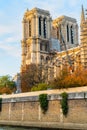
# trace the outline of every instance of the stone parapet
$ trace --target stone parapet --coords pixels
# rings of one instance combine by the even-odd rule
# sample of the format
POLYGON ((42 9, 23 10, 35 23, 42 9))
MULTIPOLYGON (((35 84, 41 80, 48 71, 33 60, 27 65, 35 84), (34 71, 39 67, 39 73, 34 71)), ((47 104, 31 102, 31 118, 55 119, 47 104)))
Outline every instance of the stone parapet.
MULTIPOLYGON (((39 100, 38 95, 36 96, 30 96, 18 97, 14 97, 6 98, 8 97, 2 98, 2 103, 3 103, 12 102, 10 103, 14 102, 16 103, 17 102, 29 102, 27 101, 32 102, 34 101, 35 102, 39 100)), ((87 99, 87 92, 79 92, 75 93, 69 93, 68 95, 68 99, 87 99)), ((50 94, 49 93, 48 98, 49 101, 54 100, 61 100, 61 94, 50 94)), ((43 93, 44 93, 44 92, 43 91, 43 93)))
POLYGON ((77 87, 79 88, 74 88, 55 90, 51 90, 34 92, 17 94, 7 95, 0 95, 0 98, 2 98, 2 109, 0 112, 0 124, 3 125, 19 126, 28 127, 48 128, 53 128, 53 129, 57 128, 66 129, 73 129, 86 130, 87 126, 87 87, 80 87, 82 88, 77 87), (62 92, 67 92, 68 94, 68 102, 69 110, 67 116, 64 116, 62 112, 61 105, 61 93, 64 93, 62 92), (44 115, 43 113, 40 106, 39 97, 40 94, 44 94, 44 93, 48 94, 49 106, 47 111, 44 115))

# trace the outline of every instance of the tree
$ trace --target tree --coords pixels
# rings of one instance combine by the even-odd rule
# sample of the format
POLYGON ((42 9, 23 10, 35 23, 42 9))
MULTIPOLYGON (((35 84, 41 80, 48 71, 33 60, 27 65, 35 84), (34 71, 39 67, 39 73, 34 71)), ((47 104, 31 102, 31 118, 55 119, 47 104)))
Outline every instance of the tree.
POLYGON ((31 88, 34 86, 38 85, 40 83, 47 83, 48 77, 48 72, 47 74, 48 70, 47 71, 48 67, 44 65, 42 65, 30 64, 26 69, 26 71, 21 74, 21 84, 22 92, 32 91, 31 90, 31 88))
POLYGON ((7 93, 11 93, 15 88, 15 83, 12 79, 11 76, 7 75, 3 76, 1 76, 0 79, 0 93, 5 93, 7 90, 8 92, 7 93))
POLYGON ((75 70, 72 74, 67 71, 63 70, 62 71, 59 77, 55 78, 50 84, 54 86, 54 90, 55 88, 58 89, 65 88, 78 87, 87 86, 87 69, 79 68, 75 70))

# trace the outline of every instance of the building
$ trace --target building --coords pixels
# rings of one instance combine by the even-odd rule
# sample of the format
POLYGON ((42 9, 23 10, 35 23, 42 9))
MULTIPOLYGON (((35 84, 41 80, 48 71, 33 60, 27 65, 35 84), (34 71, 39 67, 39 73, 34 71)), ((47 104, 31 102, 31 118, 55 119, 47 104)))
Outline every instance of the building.
POLYGON ((14 83, 15 81, 16 89, 16 93, 21 93, 21 78, 20 73, 17 73, 13 78, 14 83))
POLYGON ((22 54, 21 73, 22 73, 26 71, 28 66, 32 63, 39 65, 47 65, 48 67, 47 72, 48 70, 49 75, 48 76, 48 80, 50 80, 52 78, 57 76, 59 71, 65 66, 72 72, 74 70, 79 66, 87 67, 87 23, 87 19, 85 19, 84 10, 82 5, 81 22, 81 43, 79 43, 78 38, 78 25, 76 19, 66 16, 62 16, 57 18, 54 20, 53 21, 49 11, 37 8, 35 8, 31 10, 27 10, 24 15, 22 23, 23 25, 23 37, 21 42, 22 50, 22 54))

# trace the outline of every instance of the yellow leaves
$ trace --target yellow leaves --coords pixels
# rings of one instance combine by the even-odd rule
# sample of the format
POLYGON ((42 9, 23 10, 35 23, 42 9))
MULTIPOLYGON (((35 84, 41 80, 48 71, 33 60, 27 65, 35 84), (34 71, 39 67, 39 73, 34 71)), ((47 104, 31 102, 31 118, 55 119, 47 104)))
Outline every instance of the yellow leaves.
POLYGON ((0 89, 0 94, 11 94, 12 92, 12 90, 8 87, 3 87, 1 88, 0 89))
POLYGON ((75 87, 86 86, 87 84, 87 69, 78 68, 78 69, 71 74, 69 72, 68 74, 66 70, 66 74, 64 70, 63 70, 62 74, 63 72, 63 75, 61 75, 55 79, 52 83, 54 86, 54 88, 64 88, 75 87))

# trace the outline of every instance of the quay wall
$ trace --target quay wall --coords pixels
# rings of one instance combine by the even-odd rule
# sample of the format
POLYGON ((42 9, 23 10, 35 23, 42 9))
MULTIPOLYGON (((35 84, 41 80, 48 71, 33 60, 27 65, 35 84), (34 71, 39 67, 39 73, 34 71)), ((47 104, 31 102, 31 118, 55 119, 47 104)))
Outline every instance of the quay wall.
POLYGON ((72 91, 71 92, 67 90, 66 90, 68 94, 68 98, 69 110, 68 115, 65 117, 62 112, 61 105, 61 98, 60 94, 63 92, 60 90, 48 90, 46 91, 25 93, 8 95, 4 95, 0 96, 1 99, 2 97, 2 109, 0 113, 0 124, 3 125, 8 125, 21 126, 47 128, 59 128, 70 129, 87 130, 87 91, 76 92, 72 91), (41 93, 47 93, 49 102, 48 110, 44 115, 40 107, 39 98, 38 98, 41 93))

